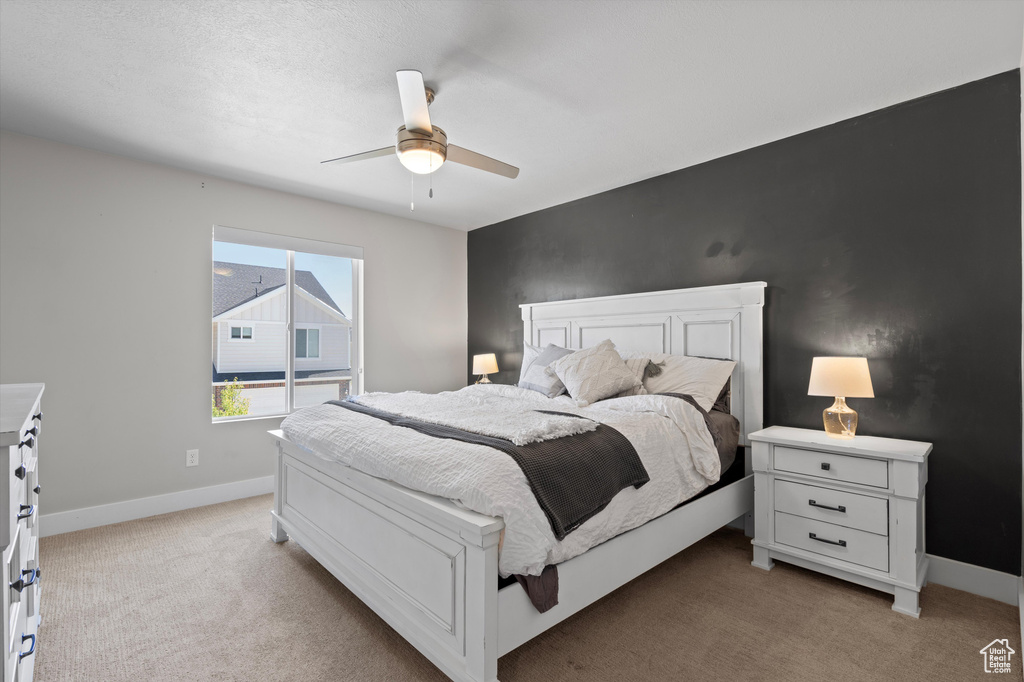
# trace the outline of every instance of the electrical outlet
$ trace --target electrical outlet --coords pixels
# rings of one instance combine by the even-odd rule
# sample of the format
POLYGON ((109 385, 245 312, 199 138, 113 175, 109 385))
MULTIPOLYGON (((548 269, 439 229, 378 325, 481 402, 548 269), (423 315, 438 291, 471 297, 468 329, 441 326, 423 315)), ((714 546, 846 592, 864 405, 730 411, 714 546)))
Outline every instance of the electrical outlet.
POLYGON ((191 467, 198 466, 199 462, 199 449, 191 449, 186 451, 186 467, 191 467))

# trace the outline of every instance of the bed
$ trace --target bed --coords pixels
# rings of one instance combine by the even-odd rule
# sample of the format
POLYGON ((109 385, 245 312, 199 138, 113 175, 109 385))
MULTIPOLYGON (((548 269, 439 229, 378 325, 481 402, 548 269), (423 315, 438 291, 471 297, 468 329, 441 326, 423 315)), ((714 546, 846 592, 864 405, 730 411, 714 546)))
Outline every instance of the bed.
POLYGON ((473 512, 447 499, 418 492, 323 457, 292 442, 280 430, 270 432, 277 445, 275 498, 270 535, 276 543, 292 538, 451 679, 479 682, 497 681, 497 659, 721 527, 736 521, 749 525, 754 500, 747 434, 763 427, 762 315, 765 282, 740 284, 521 305, 525 342, 538 346, 551 343, 571 349, 589 348, 608 338, 620 349, 731 359, 737 363, 731 379, 731 412, 740 424, 740 443, 746 453, 741 477, 558 565, 559 604, 540 614, 522 589, 511 586, 499 590, 499 544, 505 524, 502 519, 473 512))

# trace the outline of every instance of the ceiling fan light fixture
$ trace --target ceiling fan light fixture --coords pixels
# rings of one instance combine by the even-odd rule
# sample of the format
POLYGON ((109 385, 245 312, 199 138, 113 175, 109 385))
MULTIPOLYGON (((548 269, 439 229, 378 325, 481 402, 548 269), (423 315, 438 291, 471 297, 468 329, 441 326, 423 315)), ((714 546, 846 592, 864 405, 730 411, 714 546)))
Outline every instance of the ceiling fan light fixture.
POLYGON ((446 161, 474 168, 513 179, 520 173, 518 168, 479 153, 454 145, 448 145, 446 132, 430 123, 428 108, 434 97, 434 91, 424 85, 422 73, 416 70, 403 69, 396 72, 403 115, 405 124, 397 129, 395 145, 365 152, 329 159, 320 163, 347 163, 376 158, 394 153, 408 170, 417 174, 429 174, 439 169, 446 161))
POLYGON ((401 162, 409 171, 419 174, 429 174, 440 168, 446 160, 447 154, 447 135, 439 128, 432 125, 433 133, 429 134, 416 131, 409 131, 403 126, 397 131, 395 151, 401 162))
POLYGON ((398 152, 400 161, 409 171, 419 174, 428 174, 437 170, 444 163, 445 159, 444 155, 432 149, 408 149, 403 152, 398 152))

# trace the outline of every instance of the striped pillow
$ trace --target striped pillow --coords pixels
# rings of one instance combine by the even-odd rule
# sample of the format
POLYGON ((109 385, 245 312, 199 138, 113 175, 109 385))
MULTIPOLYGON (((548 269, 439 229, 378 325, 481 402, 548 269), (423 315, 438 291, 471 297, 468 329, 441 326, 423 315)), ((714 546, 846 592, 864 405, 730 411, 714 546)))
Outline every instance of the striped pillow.
POLYGON ((527 366, 524 356, 524 365, 520 377, 519 387, 539 392, 550 398, 556 397, 566 390, 562 381, 556 376, 545 371, 551 363, 567 355, 571 355, 573 351, 549 343, 527 366))

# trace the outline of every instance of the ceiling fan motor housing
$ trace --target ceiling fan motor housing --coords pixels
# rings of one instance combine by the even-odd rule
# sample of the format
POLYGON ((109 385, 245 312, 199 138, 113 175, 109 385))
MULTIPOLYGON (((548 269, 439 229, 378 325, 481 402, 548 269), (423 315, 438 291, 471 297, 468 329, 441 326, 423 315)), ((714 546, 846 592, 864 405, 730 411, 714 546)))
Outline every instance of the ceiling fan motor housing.
POLYGON ((407 152, 417 156, 419 155, 436 154, 439 158, 438 162, 429 170, 417 171, 411 168, 415 172, 430 172, 437 169, 445 160, 447 156, 447 134, 437 126, 431 126, 434 133, 430 134, 413 130, 408 130, 405 126, 401 126, 396 133, 396 140, 395 151, 400 160, 407 152))

